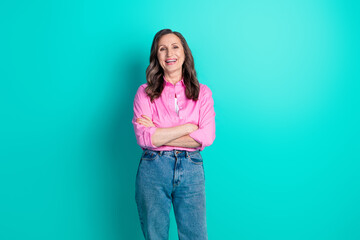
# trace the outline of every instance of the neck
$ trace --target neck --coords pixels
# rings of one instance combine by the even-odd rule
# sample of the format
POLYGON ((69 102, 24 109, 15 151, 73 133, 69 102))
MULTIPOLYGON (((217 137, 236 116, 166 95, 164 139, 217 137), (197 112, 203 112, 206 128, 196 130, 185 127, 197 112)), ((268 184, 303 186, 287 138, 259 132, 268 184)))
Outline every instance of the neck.
POLYGON ((174 72, 172 73, 165 73, 164 76, 166 80, 167 81, 173 84, 174 85, 178 82, 182 80, 182 75, 180 71, 180 73, 178 72, 174 72))

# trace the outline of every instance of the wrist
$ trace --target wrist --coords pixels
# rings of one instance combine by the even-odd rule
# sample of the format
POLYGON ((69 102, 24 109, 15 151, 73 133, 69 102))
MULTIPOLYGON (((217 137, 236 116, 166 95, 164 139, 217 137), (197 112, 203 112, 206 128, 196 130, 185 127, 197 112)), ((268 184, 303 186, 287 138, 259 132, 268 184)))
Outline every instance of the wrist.
POLYGON ((185 135, 190 134, 192 131, 192 129, 190 125, 189 124, 185 124, 183 125, 184 129, 185 135))

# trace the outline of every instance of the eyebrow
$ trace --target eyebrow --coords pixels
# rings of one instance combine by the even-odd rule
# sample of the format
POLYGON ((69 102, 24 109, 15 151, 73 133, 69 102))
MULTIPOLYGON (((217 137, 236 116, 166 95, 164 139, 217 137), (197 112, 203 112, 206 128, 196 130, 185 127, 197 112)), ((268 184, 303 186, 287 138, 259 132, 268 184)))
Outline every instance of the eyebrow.
MULTIPOLYGON (((176 43, 172 43, 171 45, 175 44, 179 44, 175 42, 176 43)), ((166 46, 164 45, 159 45, 159 47, 162 46, 166 46)))

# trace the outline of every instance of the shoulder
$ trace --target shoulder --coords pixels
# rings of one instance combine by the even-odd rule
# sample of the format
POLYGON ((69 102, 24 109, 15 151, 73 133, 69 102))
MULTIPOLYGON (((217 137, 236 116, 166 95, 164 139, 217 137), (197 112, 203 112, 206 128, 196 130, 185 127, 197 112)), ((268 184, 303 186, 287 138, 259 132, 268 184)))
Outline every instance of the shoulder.
POLYGON ((144 91, 148 84, 146 83, 143 84, 138 87, 138 92, 139 90, 144 91))
POLYGON ((201 96, 208 95, 212 95, 212 92, 208 86, 204 84, 200 83, 199 82, 200 86, 200 94, 201 96))
POLYGON ((145 88, 147 87, 147 83, 140 85, 137 90, 136 95, 142 95, 140 96, 146 95, 145 88))
POLYGON ((140 85, 137 90, 135 96, 135 101, 145 101, 148 97, 147 92, 146 94, 145 88, 147 87, 147 83, 140 85))

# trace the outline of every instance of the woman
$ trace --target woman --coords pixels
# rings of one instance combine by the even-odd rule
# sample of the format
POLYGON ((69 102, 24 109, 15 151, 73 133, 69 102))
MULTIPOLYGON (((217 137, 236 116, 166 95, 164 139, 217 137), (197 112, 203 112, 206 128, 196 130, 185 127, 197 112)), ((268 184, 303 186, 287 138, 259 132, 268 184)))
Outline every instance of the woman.
POLYGON ((205 203, 205 181, 203 161, 200 151, 212 144, 215 138, 215 115, 211 90, 205 85, 198 82, 191 52, 186 41, 182 35, 169 29, 164 29, 155 34, 151 48, 150 63, 146 71, 147 83, 143 84, 138 88, 134 101, 134 113, 133 122, 137 142, 143 150, 136 177, 135 195, 141 226, 145 239, 168 239, 169 225, 169 215, 172 203, 178 228, 179 239, 203 240, 207 238, 205 203))

